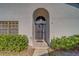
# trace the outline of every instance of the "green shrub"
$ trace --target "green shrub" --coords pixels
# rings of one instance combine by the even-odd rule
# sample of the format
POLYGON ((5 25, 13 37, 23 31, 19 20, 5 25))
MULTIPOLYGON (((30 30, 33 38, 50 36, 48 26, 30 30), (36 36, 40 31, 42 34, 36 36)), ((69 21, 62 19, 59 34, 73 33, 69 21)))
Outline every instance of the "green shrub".
POLYGON ((0 35, 0 51, 5 51, 3 50, 8 51, 20 51, 28 47, 28 40, 27 36, 23 35, 0 35))
POLYGON ((67 50, 72 49, 78 46, 79 46, 79 35, 75 35, 71 36, 67 36, 69 37, 63 36, 60 38, 56 37, 51 40, 51 45, 50 43, 51 47, 51 48, 58 49, 63 49, 67 50))

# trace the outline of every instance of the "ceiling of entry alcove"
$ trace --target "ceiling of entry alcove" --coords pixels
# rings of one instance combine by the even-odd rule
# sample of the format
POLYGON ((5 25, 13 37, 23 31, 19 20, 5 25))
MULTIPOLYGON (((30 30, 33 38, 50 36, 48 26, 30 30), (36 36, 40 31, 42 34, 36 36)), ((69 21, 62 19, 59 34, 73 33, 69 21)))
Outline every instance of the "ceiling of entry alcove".
POLYGON ((46 17, 44 18, 47 19, 49 18, 49 14, 47 10, 44 8, 39 8, 35 10, 33 14, 34 19, 35 19, 40 16, 46 17))

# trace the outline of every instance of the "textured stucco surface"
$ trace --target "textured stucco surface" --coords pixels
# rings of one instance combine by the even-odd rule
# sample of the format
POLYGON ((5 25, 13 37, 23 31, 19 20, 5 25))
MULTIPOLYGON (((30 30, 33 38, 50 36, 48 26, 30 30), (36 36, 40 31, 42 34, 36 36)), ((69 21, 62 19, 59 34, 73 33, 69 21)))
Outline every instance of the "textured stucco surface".
POLYGON ((38 8, 44 8, 48 10, 50 19, 49 18, 50 24, 50 36, 49 34, 50 38, 50 39, 54 36, 70 35, 77 34, 78 33, 79 35, 79 9, 66 4, 0 4, 0 21, 3 20, 1 21, 6 21, 4 20, 9 21, 18 20, 19 22, 19 34, 24 34, 28 35, 28 36, 30 43, 28 44, 32 45, 32 26, 33 16, 33 12, 38 8))

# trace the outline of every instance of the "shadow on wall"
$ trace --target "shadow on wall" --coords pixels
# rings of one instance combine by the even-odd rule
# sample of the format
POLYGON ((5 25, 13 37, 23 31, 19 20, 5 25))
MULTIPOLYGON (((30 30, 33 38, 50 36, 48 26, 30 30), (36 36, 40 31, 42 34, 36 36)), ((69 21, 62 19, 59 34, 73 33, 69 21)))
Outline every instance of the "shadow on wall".
POLYGON ((76 8, 79 8, 79 3, 65 3, 76 8))

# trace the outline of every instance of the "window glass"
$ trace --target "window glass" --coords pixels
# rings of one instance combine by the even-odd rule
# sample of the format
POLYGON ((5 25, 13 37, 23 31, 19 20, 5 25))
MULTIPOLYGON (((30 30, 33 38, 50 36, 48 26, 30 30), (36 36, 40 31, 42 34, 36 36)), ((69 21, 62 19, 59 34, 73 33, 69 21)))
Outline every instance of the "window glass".
POLYGON ((0 21, 0 34, 18 34, 18 21, 0 21))

